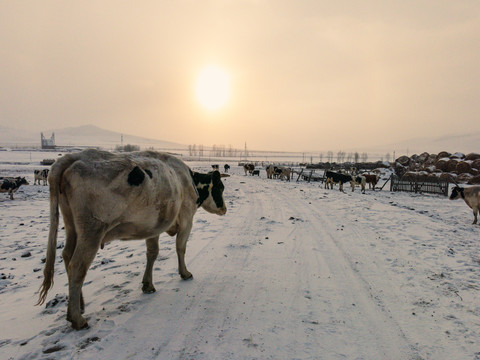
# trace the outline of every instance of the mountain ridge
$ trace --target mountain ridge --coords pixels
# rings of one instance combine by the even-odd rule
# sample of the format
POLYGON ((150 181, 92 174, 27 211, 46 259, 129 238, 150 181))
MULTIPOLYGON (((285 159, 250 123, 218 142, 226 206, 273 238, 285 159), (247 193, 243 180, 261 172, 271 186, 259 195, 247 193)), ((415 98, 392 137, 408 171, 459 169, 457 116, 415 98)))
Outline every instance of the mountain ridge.
MULTIPOLYGON (((113 148, 122 144, 122 139, 124 144, 138 145, 142 147, 152 147, 174 149, 183 149, 187 147, 182 144, 158 139, 154 139, 131 135, 104 129, 92 124, 48 130, 42 132, 45 137, 49 139, 53 132, 55 135, 55 142, 57 146, 98 146, 108 148, 113 148)), ((0 126, 0 145, 5 146, 40 146, 40 132, 27 130, 21 130, 0 126)))

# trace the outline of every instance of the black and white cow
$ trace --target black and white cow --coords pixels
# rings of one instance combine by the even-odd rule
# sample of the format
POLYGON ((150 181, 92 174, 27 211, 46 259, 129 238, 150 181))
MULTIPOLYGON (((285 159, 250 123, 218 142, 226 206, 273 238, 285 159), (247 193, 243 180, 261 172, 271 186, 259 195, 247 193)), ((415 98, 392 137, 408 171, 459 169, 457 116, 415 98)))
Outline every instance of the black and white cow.
POLYGON ((333 184, 339 184, 339 190, 343 192, 343 184, 347 183, 351 183, 353 181, 353 177, 351 175, 338 173, 330 171, 326 171, 325 176, 326 180, 325 181, 325 187, 327 190, 330 183, 331 189, 333 189, 333 184))
POLYGON ((245 174, 246 176, 249 172, 250 175, 253 175, 253 171, 255 170, 255 165, 253 164, 244 164, 244 168, 245 174))
POLYGON ((116 154, 91 149, 78 153, 65 155, 53 164, 48 179, 50 190, 50 226, 43 282, 40 291, 38 304, 44 303, 49 289, 53 286, 54 265, 56 261, 57 236, 60 210, 65 224, 66 239, 62 255, 67 272, 69 289, 67 318, 75 329, 87 327, 87 321, 82 315, 85 305, 82 293, 82 287, 87 272, 98 250, 112 240, 125 240, 146 239, 147 261, 142 283, 142 292, 155 293, 152 276, 152 272, 159 250, 159 235, 163 232, 176 237, 176 248, 180 276, 185 280, 193 277, 187 269, 185 262, 186 245, 193 225, 193 219, 198 207, 216 215, 226 215, 227 209, 223 198, 224 186, 218 171, 206 174, 194 172, 181 160, 169 154, 150 151, 116 154))
POLYGON ((454 200, 462 198, 469 207, 473 210, 474 220, 472 224, 477 224, 477 215, 480 210, 480 186, 473 186, 465 188, 459 186, 455 186, 452 190, 452 192, 450 196, 450 200, 454 200))
POLYGON ((227 163, 226 165, 225 163, 224 168, 225 173, 228 173, 228 171, 230 168, 230 167, 227 163))
POLYGON ((38 180, 38 185, 40 185, 40 181, 42 181, 44 186, 48 185, 47 184, 47 180, 49 171, 49 169, 43 169, 41 170, 34 170, 34 185, 36 185, 38 180))
POLYGON ((3 178, 0 187, 0 192, 8 192, 10 196, 10 199, 13 200, 13 193, 14 193, 19 189, 21 185, 27 185, 29 184, 25 177, 17 177, 15 178, 3 178))
POLYGON ((361 175, 356 176, 352 177, 351 185, 352 187, 352 192, 353 192, 356 185, 357 185, 361 186, 361 190, 363 194, 365 194, 366 184, 366 180, 365 176, 361 175))

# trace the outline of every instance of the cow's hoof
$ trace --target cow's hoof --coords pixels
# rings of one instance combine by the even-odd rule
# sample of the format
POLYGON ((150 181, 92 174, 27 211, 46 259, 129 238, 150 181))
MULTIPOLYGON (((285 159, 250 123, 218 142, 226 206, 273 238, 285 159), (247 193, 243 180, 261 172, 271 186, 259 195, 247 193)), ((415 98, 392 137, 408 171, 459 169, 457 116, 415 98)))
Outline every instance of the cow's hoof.
POLYGON ((148 294, 156 292, 156 291, 155 287, 151 284, 147 284, 145 282, 142 287, 142 292, 148 294))
POLYGON ((188 272, 187 274, 180 274, 182 279, 184 280, 188 280, 193 279, 193 275, 192 274, 188 272))
POLYGON ((88 328, 89 326, 86 320, 82 317, 79 321, 75 322, 72 321, 72 328, 76 330, 79 330, 88 328))

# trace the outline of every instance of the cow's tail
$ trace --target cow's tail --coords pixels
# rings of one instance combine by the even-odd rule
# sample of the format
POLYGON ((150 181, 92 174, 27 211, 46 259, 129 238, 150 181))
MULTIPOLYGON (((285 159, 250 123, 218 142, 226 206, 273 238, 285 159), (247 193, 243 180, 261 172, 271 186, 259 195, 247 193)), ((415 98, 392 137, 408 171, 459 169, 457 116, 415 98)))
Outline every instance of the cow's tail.
POLYGON ((57 235, 59 223, 59 202, 60 190, 63 172, 74 162, 79 158, 73 154, 67 154, 55 162, 50 171, 48 177, 50 196, 50 225, 45 266, 43 271, 44 277, 43 282, 39 290, 39 298, 36 305, 42 305, 45 301, 48 292, 53 285, 54 269, 56 255, 57 239, 57 235))

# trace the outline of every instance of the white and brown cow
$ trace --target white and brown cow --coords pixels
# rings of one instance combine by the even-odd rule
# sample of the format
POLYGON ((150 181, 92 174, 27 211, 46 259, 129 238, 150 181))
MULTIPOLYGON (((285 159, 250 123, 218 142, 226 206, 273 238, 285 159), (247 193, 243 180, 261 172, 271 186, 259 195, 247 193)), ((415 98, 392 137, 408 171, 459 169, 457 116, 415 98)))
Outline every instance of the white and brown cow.
POLYGON ((44 169, 40 170, 34 170, 34 185, 36 185, 38 180, 38 185, 40 185, 40 181, 42 181, 44 186, 47 185, 47 181, 49 170, 50 169, 44 169))
POLYGON ((45 302, 48 291, 53 286, 53 278, 60 207, 64 219, 66 235, 65 247, 62 254, 68 276, 69 291, 67 317, 75 330, 89 326, 82 314, 84 307, 82 287, 88 269, 100 247, 114 239, 125 240, 146 239, 147 255, 147 262, 143 280, 142 292, 151 293, 155 291, 152 279, 152 269, 159 251, 158 241, 160 233, 166 232, 171 236, 176 235, 176 247, 180 277, 187 279, 192 277, 185 264, 186 244, 192 227, 193 217, 199 207, 211 213, 223 215, 227 212, 223 196, 224 187, 218 170, 207 174, 193 173, 185 163, 172 155, 150 151, 116 154, 91 149, 75 154, 68 154, 57 160, 51 168, 48 180, 50 188, 50 228, 43 284, 41 284, 38 305, 45 302))

